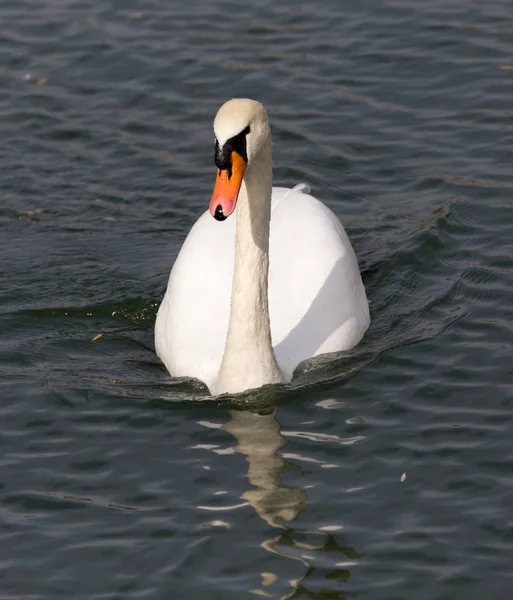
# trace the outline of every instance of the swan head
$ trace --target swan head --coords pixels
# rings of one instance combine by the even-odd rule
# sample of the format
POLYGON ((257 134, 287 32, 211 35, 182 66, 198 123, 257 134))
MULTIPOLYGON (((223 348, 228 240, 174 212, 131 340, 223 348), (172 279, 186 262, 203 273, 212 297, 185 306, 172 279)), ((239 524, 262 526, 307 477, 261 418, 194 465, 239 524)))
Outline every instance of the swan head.
POLYGON ((231 99, 220 108, 214 120, 215 150, 215 163, 218 169, 216 181, 209 209, 212 216, 221 221, 226 219, 235 209, 240 188, 246 169, 250 169, 262 149, 270 141, 270 128, 266 111, 262 104, 256 101, 248 99, 231 99))

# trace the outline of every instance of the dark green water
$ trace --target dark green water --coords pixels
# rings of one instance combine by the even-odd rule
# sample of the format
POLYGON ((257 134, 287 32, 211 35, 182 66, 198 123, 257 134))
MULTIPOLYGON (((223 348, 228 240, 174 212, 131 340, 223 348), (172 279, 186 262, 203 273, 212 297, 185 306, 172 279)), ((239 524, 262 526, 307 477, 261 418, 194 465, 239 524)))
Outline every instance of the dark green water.
POLYGON ((505 600, 513 597, 513 404, 512 400, 513 256, 513 2, 460 0, 279 2, 3 0, 0 9, 0 600, 237 599, 251 597, 380 600, 505 600), (255 393, 230 405, 207 399, 200 385, 170 379, 153 352, 153 322, 176 253, 194 220, 207 207, 214 179, 212 120, 219 105, 231 96, 252 96, 266 104, 273 125, 276 185, 292 185, 303 180, 342 218, 362 262, 374 322, 362 346, 307 373, 287 389, 255 393))

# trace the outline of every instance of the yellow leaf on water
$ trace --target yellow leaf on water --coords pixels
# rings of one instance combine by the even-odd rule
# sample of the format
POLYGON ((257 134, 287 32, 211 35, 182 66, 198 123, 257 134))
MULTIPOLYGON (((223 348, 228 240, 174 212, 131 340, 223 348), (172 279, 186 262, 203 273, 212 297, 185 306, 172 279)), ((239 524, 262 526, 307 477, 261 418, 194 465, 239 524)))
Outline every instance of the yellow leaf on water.
POLYGON ((94 342, 100 338, 101 338, 103 334, 101 333, 93 337, 91 341, 94 342))
POLYGON ((36 84, 39 86, 41 86, 47 83, 48 82, 48 78, 40 78, 36 80, 36 84))
POLYGON ((43 211, 44 210, 39 208, 37 209, 28 210, 23 213, 18 215, 18 220, 23 221, 38 221, 40 220, 40 216, 43 211))
POLYGON ((513 65, 500 65, 499 69, 500 68, 502 70, 513 70, 513 65))

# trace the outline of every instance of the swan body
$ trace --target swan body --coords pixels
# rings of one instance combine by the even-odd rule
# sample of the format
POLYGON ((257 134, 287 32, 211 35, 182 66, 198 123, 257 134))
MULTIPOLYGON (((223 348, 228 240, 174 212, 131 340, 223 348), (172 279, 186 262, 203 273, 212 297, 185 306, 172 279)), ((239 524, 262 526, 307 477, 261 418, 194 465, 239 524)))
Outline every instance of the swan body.
POLYGON ((271 137, 266 113, 261 104, 250 100, 234 99, 222 106, 215 120, 217 181, 210 207, 195 223, 185 241, 171 271, 166 293, 158 312, 155 328, 156 352, 172 375, 194 377, 203 381, 212 393, 236 393, 270 383, 289 381, 297 365, 306 359, 322 354, 350 349, 360 341, 370 323, 368 304, 353 248, 340 221, 328 207, 308 193, 305 185, 289 189, 272 186, 271 137))

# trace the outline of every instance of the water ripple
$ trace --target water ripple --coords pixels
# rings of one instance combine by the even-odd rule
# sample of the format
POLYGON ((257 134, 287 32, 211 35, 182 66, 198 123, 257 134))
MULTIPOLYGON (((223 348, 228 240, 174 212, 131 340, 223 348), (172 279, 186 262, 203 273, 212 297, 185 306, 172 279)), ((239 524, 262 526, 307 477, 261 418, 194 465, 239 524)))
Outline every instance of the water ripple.
POLYGON ((510 222, 513 144, 510 133, 513 21, 507 0, 472 3, 388 0, 384 3, 260 3, 257 7, 228 0, 217 3, 121 2, 6 0, 0 9, 1 92, 0 321, 2 449, 0 487, 1 541, 10 554, 2 559, 0 599, 219 597, 432 599, 510 596, 513 531, 510 515, 513 459, 511 436, 512 228, 510 222), (233 95, 255 97, 267 105, 273 126, 275 180, 282 186, 304 181, 343 219, 359 257, 374 321, 362 345, 350 352, 302 365, 293 384, 219 401, 209 397, 204 385, 187 379, 171 380, 153 353, 152 326, 172 262, 194 219, 206 208, 213 180, 211 121, 219 104, 233 95))

